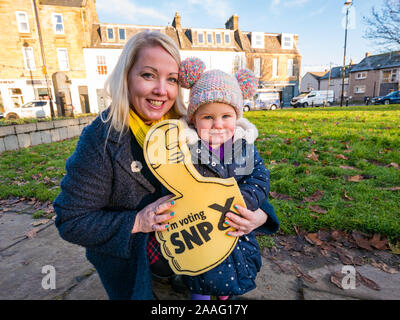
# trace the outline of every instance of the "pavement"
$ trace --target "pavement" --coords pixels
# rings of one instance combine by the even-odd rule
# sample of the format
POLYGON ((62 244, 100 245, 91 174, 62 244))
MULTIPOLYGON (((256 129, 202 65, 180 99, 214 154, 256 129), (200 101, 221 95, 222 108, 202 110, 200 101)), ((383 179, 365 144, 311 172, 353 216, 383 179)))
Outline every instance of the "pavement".
MULTIPOLYGON (((257 288, 238 298, 240 299, 263 300, 400 300, 400 255, 392 254, 390 250, 363 249, 351 243, 336 241, 323 242, 313 241, 301 234, 292 236, 278 235, 274 237, 274 247, 262 249, 262 267, 256 279, 257 288)), ((15 202, 0 200, 0 300, 108 300, 97 273, 91 264, 86 260, 84 248, 67 242, 61 239, 52 219, 33 219, 31 215, 41 207, 28 200, 20 201, 15 202)), ((175 292, 167 280, 154 281, 154 292, 159 300, 185 300, 189 298, 188 291, 175 292)))

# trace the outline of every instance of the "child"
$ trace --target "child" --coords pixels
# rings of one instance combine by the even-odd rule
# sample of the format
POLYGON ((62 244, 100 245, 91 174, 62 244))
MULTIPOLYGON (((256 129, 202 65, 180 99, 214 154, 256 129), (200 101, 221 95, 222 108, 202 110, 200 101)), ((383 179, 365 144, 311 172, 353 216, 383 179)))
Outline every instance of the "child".
MULTIPOLYGON (((258 134, 256 127, 246 119, 242 118, 243 98, 251 98, 254 94, 257 87, 258 81, 251 71, 243 69, 238 71, 236 78, 219 70, 212 70, 204 72, 205 67, 203 62, 196 58, 188 58, 182 62, 179 76, 182 87, 191 89, 187 118, 182 120, 186 123, 186 130, 187 142, 191 151, 193 164, 202 176, 226 178, 235 177, 248 209, 253 211, 259 208, 267 198, 269 191, 269 173, 255 147, 254 142, 258 134)), ((192 299, 199 300, 209 300, 211 295, 216 295, 220 299, 226 299, 231 295, 238 295, 243 294, 255 288, 255 277, 261 266, 261 258, 254 232, 240 237, 234 250, 227 259, 213 269, 198 276, 184 276, 184 280, 190 290, 192 299)), ((225 220, 227 230, 230 222, 225 220)))

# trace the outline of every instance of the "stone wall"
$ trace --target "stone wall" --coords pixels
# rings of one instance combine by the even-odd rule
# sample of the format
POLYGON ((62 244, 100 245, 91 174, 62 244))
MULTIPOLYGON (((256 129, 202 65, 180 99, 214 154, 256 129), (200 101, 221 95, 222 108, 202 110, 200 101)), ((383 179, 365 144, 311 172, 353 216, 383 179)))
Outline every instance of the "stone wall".
POLYGON ((80 135, 84 127, 93 121, 95 117, 91 116, 92 117, 86 117, 74 119, 58 120, 46 122, 41 122, 9 126, 0 126, 0 153, 10 150, 16 150, 23 148, 41 144, 59 141, 75 137, 80 135))

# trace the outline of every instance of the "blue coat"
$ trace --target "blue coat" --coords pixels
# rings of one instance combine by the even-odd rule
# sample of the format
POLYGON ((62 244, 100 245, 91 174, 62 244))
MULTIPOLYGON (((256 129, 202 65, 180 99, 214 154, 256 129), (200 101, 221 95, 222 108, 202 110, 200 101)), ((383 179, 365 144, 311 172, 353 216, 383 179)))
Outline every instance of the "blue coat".
MULTIPOLYGON (((119 138, 119 133, 112 130, 105 145, 109 125, 103 123, 98 116, 92 123, 83 130, 73 154, 66 162, 66 174, 61 183, 61 191, 53 205, 57 215, 55 223, 62 238, 72 243, 86 247, 86 256, 96 269, 104 287, 110 299, 152 299, 152 279, 146 249, 149 234, 143 233, 131 234, 137 212, 162 196, 162 189, 152 176, 144 161, 142 150, 129 130, 119 138), (135 161, 140 161, 144 166, 140 172, 131 169, 131 164, 135 161)), ((280 227, 272 206, 266 201, 261 208, 270 215, 267 223, 259 229, 269 233, 274 232, 280 227)), ((107 111, 102 114, 104 120, 107 115, 107 111)))
MULTIPOLYGON (((208 145, 204 143, 192 129, 190 125, 186 123, 186 131, 193 161, 197 170, 202 176, 225 178, 234 177, 237 182, 247 208, 253 211, 261 207, 268 197, 270 183, 269 178, 269 172, 266 168, 262 159, 254 145, 254 141, 257 136, 257 129, 245 119, 240 119, 233 140, 225 143, 223 151, 224 156, 221 162, 219 156, 209 150, 208 145), (255 130, 252 134, 243 135, 238 132, 241 128, 248 132, 255 130)), ((218 266, 198 276, 185 276, 184 279, 191 292, 206 295, 241 295, 255 288, 255 278, 261 267, 261 255, 254 231, 244 236, 240 237, 237 244, 231 254, 218 266)))

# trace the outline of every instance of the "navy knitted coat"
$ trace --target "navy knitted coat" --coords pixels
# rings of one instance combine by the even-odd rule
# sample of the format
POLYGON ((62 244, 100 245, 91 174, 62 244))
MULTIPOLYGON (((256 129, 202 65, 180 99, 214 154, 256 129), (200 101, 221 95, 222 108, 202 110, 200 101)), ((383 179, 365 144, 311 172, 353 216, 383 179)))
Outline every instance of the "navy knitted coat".
MULTIPOLYGON (((153 299, 152 288, 152 279, 146 249, 149 234, 143 233, 131 234, 137 212, 162 196, 161 187, 151 179, 143 157, 143 151, 129 130, 119 138, 119 132, 111 130, 105 145, 109 126, 103 123, 99 116, 83 130, 73 154, 66 162, 66 174, 61 183, 61 191, 53 205, 57 215, 55 223, 61 237, 65 240, 86 248, 86 256, 96 269, 110 299, 153 299), (144 166, 138 171, 138 161, 144 166)), ((279 224, 272 206, 265 201, 261 207, 268 215, 268 221, 259 229, 270 234, 278 230, 279 224)), ((107 116, 108 110, 100 114, 104 120, 107 116)))

